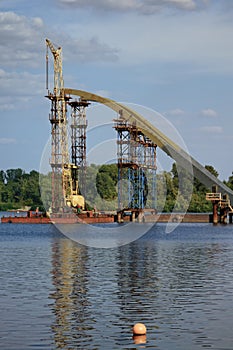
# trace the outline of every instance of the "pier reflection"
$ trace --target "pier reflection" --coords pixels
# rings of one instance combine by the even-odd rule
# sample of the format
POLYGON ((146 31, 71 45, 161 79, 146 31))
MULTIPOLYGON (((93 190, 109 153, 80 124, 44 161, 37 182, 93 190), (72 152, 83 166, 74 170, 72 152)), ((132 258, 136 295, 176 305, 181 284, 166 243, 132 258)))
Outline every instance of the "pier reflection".
POLYGON ((88 259, 87 250, 85 247, 80 247, 72 241, 68 239, 58 239, 53 241, 52 246, 52 265, 53 267, 51 272, 54 291, 50 294, 50 298, 54 300, 54 303, 50 305, 55 316, 55 321, 52 327, 54 338, 57 348, 63 349, 69 344, 75 344, 81 337, 82 341, 91 336, 87 334, 88 330, 92 329, 91 322, 86 323, 87 318, 90 321, 91 316, 88 310, 88 304, 87 295, 88 289, 86 273, 87 270, 86 263, 88 259))
POLYGON ((157 249, 145 244, 140 247, 138 243, 136 243, 119 248, 118 269, 119 277, 118 281, 119 291, 119 299, 121 300, 123 309, 124 310, 126 304, 129 303, 132 296, 134 297, 131 301, 135 303, 134 314, 140 313, 145 315, 146 311, 143 301, 147 294, 153 295, 154 299, 159 288, 159 280, 157 274, 158 265, 157 262, 157 249))

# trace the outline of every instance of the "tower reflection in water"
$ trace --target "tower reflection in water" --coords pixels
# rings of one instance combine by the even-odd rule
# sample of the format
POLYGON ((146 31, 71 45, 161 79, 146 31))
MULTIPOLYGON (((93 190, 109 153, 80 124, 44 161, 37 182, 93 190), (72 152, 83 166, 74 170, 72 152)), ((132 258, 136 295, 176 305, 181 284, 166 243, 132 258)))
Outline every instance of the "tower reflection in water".
POLYGON ((132 325, 139 320, 150 326, 154 324, 154 307, 158 287, 156 275, 157 258, 152 259, 153 249, 149 246, 142 248, 136 245, 129 245, 116 249, 98 249, 82 246, 66 238, 58 238, 52 242, 52 269, 51 273, 54 290, 50 295, 53 301, 50 306, 55 316, 55 320, 52 326, 56 347, 62 349, 82 348, 80 349, 97 348, 110 349, 114 345, 120 348, 134 344, 142 344, 147 342, 146 337, 132 338, 132 325))
POLYGON ((80 247, 74 242, 68 239, 62 238, 52 241, 52 265, 53 267, 51 272, 54 289, 49 297, 55 301, 50 305, 55 316, 55 321, 52 327, 54 338, 57 348, 65 348, 72 341, 73 345, 82 339, 82 344, 85 340, 85 338, 90 340, 91 335, 87 333, 92 329, 91 315, 88 310, 88 305, 87 294, 88 290, 87 283, 87 270, 86 263, 88 258, 87 253, 87 249, 84 247, 80 247), (88 325, 86 322, 88 319, 88 325))
MULTIPOLYGON (((182 240, 180 234, 154 239, 155 234, 116 249, 99 249, 82 246, 66 238, 55 238, 52 244, 52 267, 51 276, 54 289, 50 295, 52 301, 50 305, 55 317, 52 326, 56 348, 61 349, 117 349, 145 347, 155 348, 165 342, 169 346, 175 342, 177 348, 181 348, 188 338, 190 342, 190 349, 201 343, 203 347, 213 343, 212 330, 218 335, 218 339, 222 339, 221 331, 228 331, 225 319, 226 313, 231 320, 230 307, 231 299, 225 299, 224 284, 229 288, 228 296, 232 294, 232 284, 228 284, 232 269, 232 264, 226 263, 226 256, 229 260, 228 246, 212 242, 212 237, 207 241, 197 240, 196 235, 189 232, 189 237, 184 230, 185 236, 182 240), (148 331, 146 337, 132 337, 132 326, 138 322, 144 323, 148 331), (209 322, 213 328, 208 330, 209 322), (224 274, 222 269, 224 265, 224 274)), ((231 339, 230 331, 227 336, 231 339)))

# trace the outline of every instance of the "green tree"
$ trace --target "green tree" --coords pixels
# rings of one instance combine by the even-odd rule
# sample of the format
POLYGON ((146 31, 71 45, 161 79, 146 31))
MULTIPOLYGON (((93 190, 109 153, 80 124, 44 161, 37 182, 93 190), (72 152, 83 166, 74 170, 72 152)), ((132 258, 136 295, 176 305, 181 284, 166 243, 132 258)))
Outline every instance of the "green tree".
MULTIPOLYGON (((0 173, 0 202, 1 204, 4 200, 5 186, 5 174, 3 170, 1 170, 0 173)), ((1 210, 1 206, 0 208, 1 210)))
POLYGON ((227 181, 224 181, 224 182, 229 188, 233 190, 233 171, 231 177, 230 175, 227 181))
POLYGON ((97 190, 102 199, 110 201, 116 199, 117 195, 116 187, 118 178, 118 172, 117 165, 115 164, 110 164, 108 165, 103 165, 100 167, 96 177, 96 184, 97 190))
POLYGON ((9 169, 5 172, 1 171, 0 174, 0 208, 9 209, 14 208, 16 209, 21 207, 28 206, 41 207, 42 204, 39 187, 39 174, 37 171, 33 170, 28 174, 20 168, 15 169, 9 169))
POLYGON ((49 174, 39 174, 39 182, 40 188, 41 200, 43 204, 44 211, 48 211, 51 207, 52 203, 52 185, 51 187, 52 181, 52 172, 47 173, 49 174))
POLYGON ((24 204, 25 205, 37 207, 35 206, 42 206, 41 196, 40 192, 39 183, 39 174, 37 171, 33 170, 28 174, 23 174, 21 180, 21 198, 24 204))
MULTIPOLYGON (((158 208, 160 209, 162 204, 164 204, 163 209, 164 212, 170 212, 174 209, 174 204, 177 211, 181 211, 186 210, 188 205, 188 212, 207 212, 211 211, 211 202, 206 201, 205 197, 208 190, 198 179, 194 178, 194 181, 185 169, 179 168, 178 172, 175 162, 170 172, 164 172, 157 176, 157 180, 158 208), (166 201, 161 202, 161 192, 162 194, 162 199, 164 195, 164 187, 166 190, 166 201), (163 178, 163 186, 160 185, 158 179, 161 183, 161 178, 163 178)), ((211 165, 206 165, 206 169, 211 172, 214 176, 218 177, 218 173, 211 165)), ((233 175, 231 180, 233 185, 233 175)))
POLYGON ((8 169, 6 172, 5 178, 7 182, 7 183, 11 181, 13 182, 14 181, 20 181, 20 178, 21 180, 23 174, 25 174, 25 173, 22 169, 18 168, 16 169, 8 169))
POLYGON ((0 172, 0 183, 4 183, 5 181, 5 173, 2 169, 0 172))
POLYGON ((171 172, 166 172, 166 170, 163 174, 165 180, 166 192, 166 199, 163 210, 165 212, 171 212, 174 206, 175 200, 178 192, 178 188, 176 182, 176 178, 174 183, 173 178, 173 173, 171 172))
POLYGON ((86 186, 85 201, 87 209, 93 209, 96 204, 96 199, 97 201, 98 194, 96 186, 96 177, 98 172, 99 166, 95 164, 91 164, 91 165, 87 167, 86 172, 86 186))

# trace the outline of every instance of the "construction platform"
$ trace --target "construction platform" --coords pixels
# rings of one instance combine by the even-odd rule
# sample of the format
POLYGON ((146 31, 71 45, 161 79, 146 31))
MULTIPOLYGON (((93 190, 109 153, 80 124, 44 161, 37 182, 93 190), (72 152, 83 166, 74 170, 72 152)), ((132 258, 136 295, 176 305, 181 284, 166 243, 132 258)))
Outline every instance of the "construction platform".
MULTIPOLYGON (((66 224, 84 223, 88 224, 109 223, 120 222, 118 223, 136 222, 140 221, 129 211, 125 211, 120 221, 119 220, 119 216, 115 213, 103 213, 85 212, 78 215, 69 214, 65 215, 54 215, 50 217, 44 216, 40 213, 28 212, 26 216, 6 216, 1 218, 1 223, 24 224, 66 224)), ((149 223, 154 222, 165 223, 169 222, 194 223, 208 223, 213 222, 213 215, 209 213, 185 213, 187 214, 179 213, 152 213, 148 210, 140 219, 141 222, 149 223)))
POLYGON ((228 223, 228 220, 232 225, 233 221, 233 210, 228 194, 223 194, 220 192, 218 192, 218 188, 215 184, 212 188, 212 192, 206 194, 206 200, 211 202, 212 204, 213 211, 212 216, 212 221, 215 225, 219 223, 226 224, 228 223))
POLYGON ((110 223, 115 221, 115 215, 111 213, 97 213, 90 211, 86 211, 77 215, 73 213, 54 214, 50 216, 46 216, 39 212, 28 211, 25 216, 3 216, 1 219, 1 223, 29 224, 66 224, 84 223, 88 224, 97 223, 110 223))

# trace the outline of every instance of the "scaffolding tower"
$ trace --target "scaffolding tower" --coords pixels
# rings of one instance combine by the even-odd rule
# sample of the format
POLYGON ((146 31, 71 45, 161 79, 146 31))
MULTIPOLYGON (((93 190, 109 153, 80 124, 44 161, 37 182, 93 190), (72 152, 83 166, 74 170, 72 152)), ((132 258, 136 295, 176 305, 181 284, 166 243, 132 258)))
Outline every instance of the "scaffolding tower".
MULTIPOLYGON (((84 197, 80 195, 77 177, 77 171, 78 167, 77 160, 75 153, 71 156, 76 162, 70 162, 68 134, 68 127, 67 108, 70 97, 65 94, 62 65, 62 51, 61 47, 55 47, 49 39, 46 39, 46 87, 48 91, 48 95, 46 96, 51 102, 51 112, 49 116, 49 119, 51 123, 51 134, 52 138, 51 147, 51 158, 50 162, 52 170, 52 189, 51 208, 52 214, 64 214, 72 212, 72 208, 76 208, 78 207, 84 209, 85 205, 84 197), (49 48, 54 58, 54 72, 53 76, 54 84, 52 93, 48 88, 48 54, 49 48)), ((75 133, 76 126, 75 117, 73 117, 73 129, 74 133, 72 142, 76 142, 77 136, 75 133)), ((85 103, 81 103, 79 108, 85 107, 85 103)))
POLYGON ((50 99, 51 103, 51 111, 49 115, 49 119, 51 123, 51 135, 52 139, 51 144, 51 157, 50 162, 52 170, 52 202, 51 206, 54 213, 63 210, 67 202, 67 198, 71 192, 72 180, 69 171, 67 167, 69 163, 69 157, 67 133, 67 103, 69 99, 64 93, 64 85, 62 67, 62 51, 61 47, 56 48, 47 38, 46 40, 47 47, 46 58, 46 67, 47 73, 46 82, 48 93, 46 97, 50 99), (54 85, 53 92, 48 91, 48 48, 49 48, 54 58, 54 85))
POLYGON ((86 109, 90 104, 88 101, 80 99, 79 101, 76 100, 68 102, 71 107, 71 162, 74 166, 72 170, 73 188, 77 190, 78 188, 80 193, 85 197, 86 191, 86 168, 87 164, 86 157, 86 132, 87 128, 86 109))
POLYGON ((114 127, 117 132, 117 146, 118 168, 118 211, 127 210, 141 211, 146 208, 147 203, 151 209, 156 209, 156 149, 157 145, 150 140, 137 126, 135 122, 131 124, 127 121, 119 113, 119 117, 115 121, 114 127))

